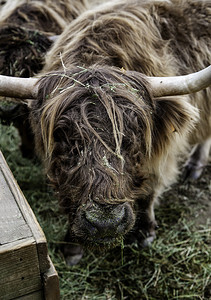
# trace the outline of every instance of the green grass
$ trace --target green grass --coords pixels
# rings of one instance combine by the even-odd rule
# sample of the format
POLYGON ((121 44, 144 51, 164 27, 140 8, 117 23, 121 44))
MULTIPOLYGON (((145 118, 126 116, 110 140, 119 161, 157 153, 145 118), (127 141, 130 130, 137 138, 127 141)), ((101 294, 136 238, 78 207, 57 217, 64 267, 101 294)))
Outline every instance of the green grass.
POLYGON ((135 245, 116 248, 106 253, 96 253, 89 250, 78 265, 70 268, 65 263, 59 248, 63 240, 67 226, 67 218, 60 214, 57 203, 50 188, 46 184, 41 165, 37 162, 22 158, 19 148, 20 140, 16 130, 12 126, 7 127, 0 124, 0 148, 44 231, 48 241, 49 253, 60 277, 61 299, 89 299, 93 300, 136 299, 162 299, 187 299, 191 300, 198 299, 211 299, 211 283, 210 278, 211 270, 210 225, 206 219, 211 193, 211 165, 207 170, 204 177, 198 182, 191 185, 176 185, 162 197, 160 207, 156 209, 156 215, 159 225, 157 238, 150 248, 138 249, 135 245))

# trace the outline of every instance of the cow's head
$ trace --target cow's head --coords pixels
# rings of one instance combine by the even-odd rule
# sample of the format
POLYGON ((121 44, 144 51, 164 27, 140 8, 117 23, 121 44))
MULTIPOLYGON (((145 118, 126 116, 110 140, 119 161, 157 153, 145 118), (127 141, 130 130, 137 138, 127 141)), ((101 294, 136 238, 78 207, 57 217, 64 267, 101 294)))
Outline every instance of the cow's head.
MULTIPOLYGON (((138 73, 126 71, 108 67, 100 68, 95 66, 87 69, 76 67, 69 71, 49 73, 38 82, 38 93, 31 106, 31 117, 38 153, 41 153, 46 165, 48 177, 59 199, 61 206, 69 216, 71 234, 81 243, 106 247, 113 246, 122 239, 124 235, 132 229, 135 223, 137 211, 146 219, 150 217, 150 213, 153 199, 158 182, 160 167, 158 160, 163 164, 170 148, 173 152, 172 144, 178 142, 174 134, 183 136, 189 130, 194 111, 188 103, 182 103, 177 99, 163 99, 155 100, 152 95, 153 88, 147 78, 138 73), (146 218, 145 214, 149 214, 146 218)), ((163 92, 165 95, 167 87, 163 92)))

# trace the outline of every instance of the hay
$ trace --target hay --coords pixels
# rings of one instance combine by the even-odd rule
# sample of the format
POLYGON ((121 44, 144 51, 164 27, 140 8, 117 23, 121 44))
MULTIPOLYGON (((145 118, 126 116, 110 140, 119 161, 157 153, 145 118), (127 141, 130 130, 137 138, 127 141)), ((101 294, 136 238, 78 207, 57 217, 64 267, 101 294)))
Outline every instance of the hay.
POLYGON ((37 73, 42 69, 44 61, 44 55, 51 45, 52 42, 42 33, 35 30, 31 30, 21 27, 12 25, 14 26, 5 26, 0 29, 0 74, 5 75, 19 77, 30 77, 37 73))

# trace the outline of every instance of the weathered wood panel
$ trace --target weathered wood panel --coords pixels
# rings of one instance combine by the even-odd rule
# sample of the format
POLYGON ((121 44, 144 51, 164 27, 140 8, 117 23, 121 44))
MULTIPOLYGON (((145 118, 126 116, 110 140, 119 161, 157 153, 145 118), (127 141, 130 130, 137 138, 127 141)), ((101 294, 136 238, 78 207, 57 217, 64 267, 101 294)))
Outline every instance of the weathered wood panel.
POLYGON ((43 299, 50 300, 60 300, 58 275, 51 262, 48 255, 47 243, 44 234, 35 217, 22 192, 16 182, 1 152, 0 153, 0 300, 20 299, 25 300, 39 300, 43 299))
POLYGON ((32 233, 30 228, 26 222, 18 206, 8 185, 3 174, 0 168, 0 184, 1 182, 0 189, 0 245, 4 245, 14 241, 27 238, 32 237, 32 233))
MULTIPOLYGON (((6 206, 12 216, 6 217, 13 220, 17 212, 16 208, 18 207, 19 213, 21 213, 23 219, 24 219, 29 231, 31 231, 34 238, 36 242, 40 265, 40 271, 44 272, 50 267, 50 263, 48 259, 48 254, 47 243, 43 232, 35 216, 18 185, 17 184, 1 152, 0 153, 0 168, 1 172, 0 183, 1 183, 0 190, 1 195, 1 186, 5 189, 2 197, 0 203, 9 201, 9 205, 5 204, 0 211, 0 215, 3 219, 6 215, 6 211, 2 211, 6 206), (16 212, 13 212, 12 209, 15 209, 16 212)), ((21 231, 19 230, 15 230, 15 238, 19 239, 21 237, 21 231), (18 238, 18 234, 20 235, 18 238)), ((0 236, 0 245, 1 243, 1 234, 0 236)), ((18 215, 20 219, 22 218, 18 215)), ((26 227, 25 230, 27 231, 26 227)))
POLYGON ((20 297, 13 299, 16 300, 39 300, 44 299, 43 292, 41 291, 37 291, 39 292, 36 292, 20 297))
POLYGON ((0 299, 5 300, 12 299, 16 297, 24 295, 41 289, 42 287, 39 265, 38 257, 37 253, 36 244, 33 238, 22 240, 11 243, 9 248, 8 244, 0 247, 0 270, 1 268, 0 277, 0 299))
POLYGON ((45 299, 48 300, 56 300, 60 299, 59 281, 57 272, 56 271, 52 262, 50 260, 51 266, 48 270, 43 276, 44 288, 45 299))

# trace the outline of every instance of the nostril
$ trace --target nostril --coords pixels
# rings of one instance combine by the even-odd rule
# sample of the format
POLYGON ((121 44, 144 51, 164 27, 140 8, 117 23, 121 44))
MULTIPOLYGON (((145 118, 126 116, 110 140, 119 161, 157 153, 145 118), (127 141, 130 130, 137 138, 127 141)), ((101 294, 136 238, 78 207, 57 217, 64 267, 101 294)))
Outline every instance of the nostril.
POLYGON ((117 227, 123 222, 125 215, 125 210, 124 206, 119 207, 121 206, 120 205, 112 209, 109 207, 110 208, 104 207, 96 207, 96 205, 90 209, 85 212, 85 218, 90 224, 91 225, 96 228, 101 232, 116 231, 117 227))

